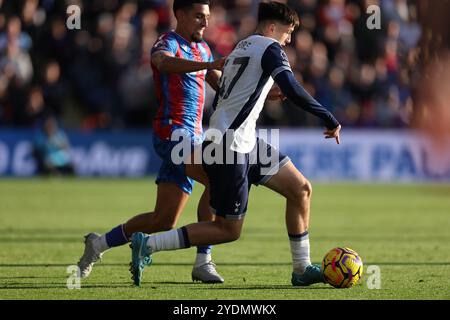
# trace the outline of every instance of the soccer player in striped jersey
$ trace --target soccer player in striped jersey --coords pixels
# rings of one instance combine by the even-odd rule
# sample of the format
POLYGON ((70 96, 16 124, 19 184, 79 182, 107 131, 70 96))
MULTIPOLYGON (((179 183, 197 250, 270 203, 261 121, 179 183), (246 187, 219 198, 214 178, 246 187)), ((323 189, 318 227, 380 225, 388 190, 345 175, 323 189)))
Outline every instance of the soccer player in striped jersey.
POLYGON ((141 233, 132 234, 132 266, 130 270, 135 284, 139 284, 143 269, 151 260, 151 254, 160 251, 183 249, 192 245, 219 244, 237 240, 240 236, 247 209, 249 192, 252 184, 261 184, 287 198, 285 217, 291 250, 293 267, 291 282, 293 286, 305 286, 324 281, 320 266, 311 264, 310 255, 309 233, 310 205, 312 190, 311 184, 292 163, 289 158, 280 153, 271 145, 257 138, 256 133, 256 123, 270 89, 275 82, 286 97, 300 107, 322 119, 326 128, 324 135, 326 139, 334 139, 340 144, 340 125, 333 115, 308 94, 295 79, 286 55, 282 47, 290 42, 292 33, 299 24, 298 14, 286 5, 276 2, 260 3, 258 15, 258 25, 256 33, 241 41, 227 59, 220 82, 220 88, 216 96, 215 111, 210 120, 210 128, 215 129, 216 135, 206 139, 203 145, 204 169, 208 176, 210 185, 210 204, 217 217, 213 222, 191 224, 180 229, 149 236, 141 233), (209 162, 204 159, 211 147, 216 150, 231 153, 232 163, 209 162), (266 155, 275 154, 275 161, 266 169, 260 156, 264 150, 266 155))
MULTIPOLYGON (((192 191, 194 179, 206 187, 198 206, 198 221, 209 221, 214 218, 209 209, 209 199, 208 180, 201 165, 175 165, 171 158, 171 152, 176 142, 170 140, 174 130, 182 130, 194 145, 203 143, 202 119, 207 81, 213 89, 217 89, 224 58, 214 61, 209 45, 202 39, 210 15, 209 0, 174 0, 173 9, 178 22, 176 30, 162 34, 152 49, 151 58, 154 79, 159 107, 153 122, 153 138, 154 148, 163 161, 156 181, 158 185, 156 205, 154 211, 136 216, 127 222, 102 235, 91 233, 85 237, 85 251, 78 264, 82 278, 89 276, 94 264, 108 249, 126 244, 133 233, 138 231, 152 233, 169 230, 174 227, 192 191)), ((223 279, 217 272, 211 258, 211 246, 207 244, 198 247, 196 259, 192 274, 192 280, 208 283, 223 283, 223 279)))

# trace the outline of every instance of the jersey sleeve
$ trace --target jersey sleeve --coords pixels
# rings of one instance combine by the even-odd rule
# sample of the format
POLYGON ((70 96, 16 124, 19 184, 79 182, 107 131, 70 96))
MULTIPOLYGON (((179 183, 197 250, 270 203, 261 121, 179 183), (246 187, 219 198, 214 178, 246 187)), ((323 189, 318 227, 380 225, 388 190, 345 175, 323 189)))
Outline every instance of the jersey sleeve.
POLYGON ((160 37, 153 47, 151 51, 151 54, 161 51, 165 51, 175 55, 178 49, 178 43, 175 38, 167 34, 165 34, 160 37))
POLYGON ((318 117, 324 121, 325 125, 328 129, 332 130, 338 127, 339 123, 333 115, 324 107, 311 96, 309 94, 298 82, 295 78, 292 72, 284 70, 277 74, 274 80, 278 85, 284 95, 297 106, 318 117))
POLYGON ((291 71, 292 73, 291 67, 286 54, 278 42, 275 42, 269 46, 265 51, 262 57, 261 64, 262 68, 266 74, 270 74, 273 79, 280 73, 284 71, 291 71))

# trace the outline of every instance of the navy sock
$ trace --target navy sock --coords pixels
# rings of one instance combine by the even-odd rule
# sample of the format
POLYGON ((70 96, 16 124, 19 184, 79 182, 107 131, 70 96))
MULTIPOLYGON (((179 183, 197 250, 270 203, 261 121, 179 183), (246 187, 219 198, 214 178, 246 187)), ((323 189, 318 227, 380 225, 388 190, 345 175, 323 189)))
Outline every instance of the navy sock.
POLYGON ((181 227, 183 228, 178 229, 178 233, 180 241, 180 244, 181 248, 189 248, 191 247, 186 227, 181 227))
POLYGON ((309 237, 309 233, 310 232, 306 231, 300 234, 295 235, 291 234, 288 234, 290 240, 293 241, 301 241, 308 238, 309 237))
POLYGON ((123 225, 119 225, 107 233, 105 235, 106 241, 108 245, 110 248, 115 247, 121 246, 128 243, 129 239, 127 238, 123 229, 123 225))
POLYGON ((212 246, 210 245, 206 246, 198 246, 197 249, 197 254, 210 254, 212 249, 212 246))

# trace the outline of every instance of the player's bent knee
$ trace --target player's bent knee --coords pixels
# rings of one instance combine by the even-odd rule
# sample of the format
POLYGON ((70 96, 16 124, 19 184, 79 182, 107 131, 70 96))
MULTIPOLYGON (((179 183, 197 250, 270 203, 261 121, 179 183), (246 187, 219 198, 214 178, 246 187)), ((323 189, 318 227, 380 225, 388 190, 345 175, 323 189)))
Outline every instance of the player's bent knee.
POLYGON ((224 243, 228 242, 232 242, 237 240, 240 238, 242 227, 242 221, 238 220, 226 220, 223 218, 219 217, 217 218, 219 219, 214 222, 218 224, 219 228, 218 230, 221 235, 222 240, 224 243))
POLYGON ((241 230, 233 230, 228 233, 228 239, 227 237, 228 242, 231 242, 236 241, 240 238, 241 232, 241 230))
POLYGON ((291 189, 290 196, 291 200, 300 203, 300 204, 306 201, 310 201, 312 194, 312 186, 310 182, 306 179, 304 179, 298 183, 295 187, 291 189))
POLYGON ((232 224, 228 224, 226 230, 226 239, 224 239, 228 242, 232 242, 237 240, 240 238, 241 232, 242 229, 240 224, 238 223, 230 223, 232 224))
POLYGON ((168 216, 167 216, 160 215, 156 216, 153 222, 155 228, 161 231, 169 231, 175 228, 177 222, 175 218, 168 216))
POLYGON ((240 237, 240 232, 232 231, 227 231, 227 232, 223 234, 223 243, 227 243, 237 241, 240 237))
POLYGON ((309 180, 305 179, 304 184, 303 184, 301 189, 304 196, 310 198, 312 194, 312 185, 309 180))

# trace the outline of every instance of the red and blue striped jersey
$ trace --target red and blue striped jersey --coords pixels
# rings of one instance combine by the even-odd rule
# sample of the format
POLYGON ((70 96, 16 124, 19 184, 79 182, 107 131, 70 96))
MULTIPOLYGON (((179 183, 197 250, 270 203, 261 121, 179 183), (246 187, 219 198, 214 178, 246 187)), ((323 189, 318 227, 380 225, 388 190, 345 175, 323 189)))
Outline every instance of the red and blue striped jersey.
MULTIPOLYGON (((184 74, 162 73, 152 64, 154 83, 159 106, 153 122, 153 129, 156 135, 162 139, 170 139, 172 133, 175 129, 182 128, 187 130, 194 136, 200 136, 203 132, 202 126, 203 110, 205 101, 206 87, 205 79, 206 75, 206 70, 184 74)), ((176 57, 193 61, 210 62, 214 60, 210 49, 206 42, 192 43, 173 31, 162 34, 152 49, 152 54, 159 51, 168 51, 176 57)))

